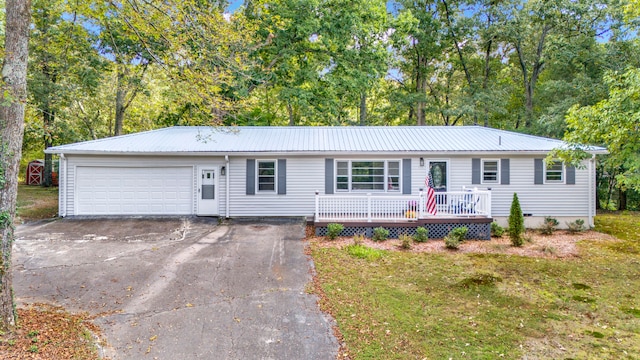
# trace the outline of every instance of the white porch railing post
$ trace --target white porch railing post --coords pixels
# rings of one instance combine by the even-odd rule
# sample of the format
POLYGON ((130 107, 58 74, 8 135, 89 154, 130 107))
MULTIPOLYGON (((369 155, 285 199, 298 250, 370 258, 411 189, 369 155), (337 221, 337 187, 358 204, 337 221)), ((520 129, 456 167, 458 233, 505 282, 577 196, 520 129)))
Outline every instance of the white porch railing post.
POLYGON ((491 192, 489 189, 486 193, 486 207, 487 217, 492 217, 492 199, 491 192))
POLYGON ((368 202, 367 209, 368 209, 367 216, 367 220, 368 222, 372 222, 372 197, 371 193, 367 193, 367 198, 368 202))
POLYGON ((316 190, 315 195, 315 217, 314 221, 317 222, 319 221, 319 192, 320 191, 316 190))
POLYGON ((423 190, 421 189, 420 188, 418 203, 418 217, 416 218, 420 219, 423 218, 423 214, 425 202, 423 190))

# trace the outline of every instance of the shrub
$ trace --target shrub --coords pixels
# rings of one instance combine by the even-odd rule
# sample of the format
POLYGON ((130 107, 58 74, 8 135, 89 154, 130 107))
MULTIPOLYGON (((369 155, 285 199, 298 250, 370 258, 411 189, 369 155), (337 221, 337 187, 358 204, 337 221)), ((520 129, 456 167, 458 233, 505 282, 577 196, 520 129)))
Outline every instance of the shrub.
POLYGON ((450 231, 448 235, 444 239, 445 243, 445 247, 451 249, 458 249, 461 242, 464 241, 468 232, 468 227, 459 227, 461 228, 456 228, 450 231))
POLYGON ((390 232, 386 229, 382 227, 378 227, 373 230, 373 234, 372 239, 374 241, 383 241, 387 240, 390 234, 390 232))
POLYGON ((457 237, 457 239, 461 242, 465 240, 468 232, 468 228, 466 227, 461 227, 457 228, 452 229, 448 235, 457 237))
POLYGON ((457 237, 453 236, 452 237, 450 233, 449 235, 445 236, 444 240, 445 244, 445 247, 449 249, 458 249, 460 244, 460 242, 457 237))
POLYGON ((567 223, 568 229, 569 232, 574 234, 586 230, 583 219, 578 219, 573 222, 571 222, 567 223))
POLYGON ((344 225, 337 223, 331 223, 327 225, 327 237, 331 240, 333 240, 337 238, 344 229, 344 225))
POLYGON ((545 217, 544 221, 541 227, 540 228, 540 232, 545 235, 552 235, 559 223, 556 218, 549 217, 545 217))
POLYGON ((522 235, 524 232, 524 218, 518 198, 517 193, 514 193, 509 216, 508 221, 509 225, 508 230, 508 234, 513 246, 523 246, 523 241, 522 235))
POLYGON ((399 236, 400 244, 400 248, 403 249, 407 249, 405 250, 411 249, 413 239, 412 238, 412 237, 406 234, 400 234, 399 236))
POLYGON ((505 231, 506 230, 497 223, 495 221, 491 223, 491 236, 494 237, 502 237, 505 231))
POLYGON ((424 227, 420 227, 416 228, 415 233, 412 239, 416 242, 424 242, 428 241, 428 229, 424 227))
POLYGON ((365 238, 365 235, 363 234, 355 234, 353 237, 353 241, 355 245, 359 245, 363 243, 365 238))

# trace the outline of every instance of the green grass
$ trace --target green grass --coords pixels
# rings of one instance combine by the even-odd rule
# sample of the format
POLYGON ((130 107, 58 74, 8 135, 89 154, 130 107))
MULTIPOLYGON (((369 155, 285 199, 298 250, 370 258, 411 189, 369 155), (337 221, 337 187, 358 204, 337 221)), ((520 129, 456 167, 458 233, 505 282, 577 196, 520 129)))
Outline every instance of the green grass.
POLYGON ((55 217, 58 212, 58 187, 45 188, 40 186, 35 186, 19 185, 17 204, 17 216, 23 221, 30 221, 55 217))
POLYGON ((623 238, 621 242, 586 241, 579 244, 581 256, 569 259, 549 259, 499 255, 448 253, 439 254, 398 252, 386 252, 378 258, 362 258, 350 254, 348 249, 313 248, 312 253, 320 283, 326 297, 326 306, 335 316, 350 356, 355 359, 464 358, 476 359, 519 358, 525 355, 530 358, 640 359, 640 260, 637 254, 625 250, 638 244, 638 213, 630 214, 598 216, 598 229, 623 238), (628 244, 619 248, 613 244, 628 244))

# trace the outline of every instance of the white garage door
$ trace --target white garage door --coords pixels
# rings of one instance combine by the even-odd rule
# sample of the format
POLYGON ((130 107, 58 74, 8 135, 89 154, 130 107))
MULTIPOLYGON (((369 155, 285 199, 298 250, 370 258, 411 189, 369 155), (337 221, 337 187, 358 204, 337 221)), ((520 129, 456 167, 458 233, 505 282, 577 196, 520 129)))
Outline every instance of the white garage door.
POLYGON ((154 167, 145 168, 111 167, 83 167, 76 167, 76 215, 180 215, 193 213, 193 182, 194 176, 192 167, 168 167, 164 168, 154 167))

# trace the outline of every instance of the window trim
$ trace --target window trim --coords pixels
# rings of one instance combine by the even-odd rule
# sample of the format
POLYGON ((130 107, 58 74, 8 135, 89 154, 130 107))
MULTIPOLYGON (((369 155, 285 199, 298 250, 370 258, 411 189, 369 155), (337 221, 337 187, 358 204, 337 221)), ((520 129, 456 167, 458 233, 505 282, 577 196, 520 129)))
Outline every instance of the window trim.
MULTIPOLYGON (((560 163, 562 168, 559 172, 561 177, 561 180, 548 180, 547 176, 550 169, 549 168, 546 160, 543 161, 544 166, 543 167, 543 184, 565 184, 566 182, 566 166, 563 160, 556 159, 552 161, 555 163, 560 163)), ((554 171, 555 174, 558 171, 554 171)))
POLYGON ((276 159, 255 159, 255 188, 256 194, 260 193, 261 194, 277 194, 278 190, 278 164, 276 159), (260 167, 260 163, 264 163, 266 162, 270 162, 274 164, 274 176, 273 174, 274 182, 274 190, 260 190, 260 185, 259 181, 260 175, 259 171, 260 167))
POLYGON ((501 160, 499 159, 488 158, 486 159, 481 159, 481 173, 480 184, 491 184, 493 185, 502 183, 501 182, 501 160), (496 162, 496 180, 492 181, 489 180, 485 180, 485 163, 488 162, 496 162))
POLYGON ((376 193, 380 194, 385 193, 398 194, 402 194, 403 188, 403 168, 402 159, 334 159, 334 172, 333 176, 334 184, 334 194, 343 193, 341 194, 356 193, 376 193), (356 190, 352 189, 352 162, 384 162, 384 181, 383 190, 365 189, 367 190, 356 190), (347 162, 347 185, 348 189, 338 189, 338 163, 342 162, 347 162), (390 162, 396 162, 398 165, 398 188, 391 190, 389 188, 389 165, 390 162))

